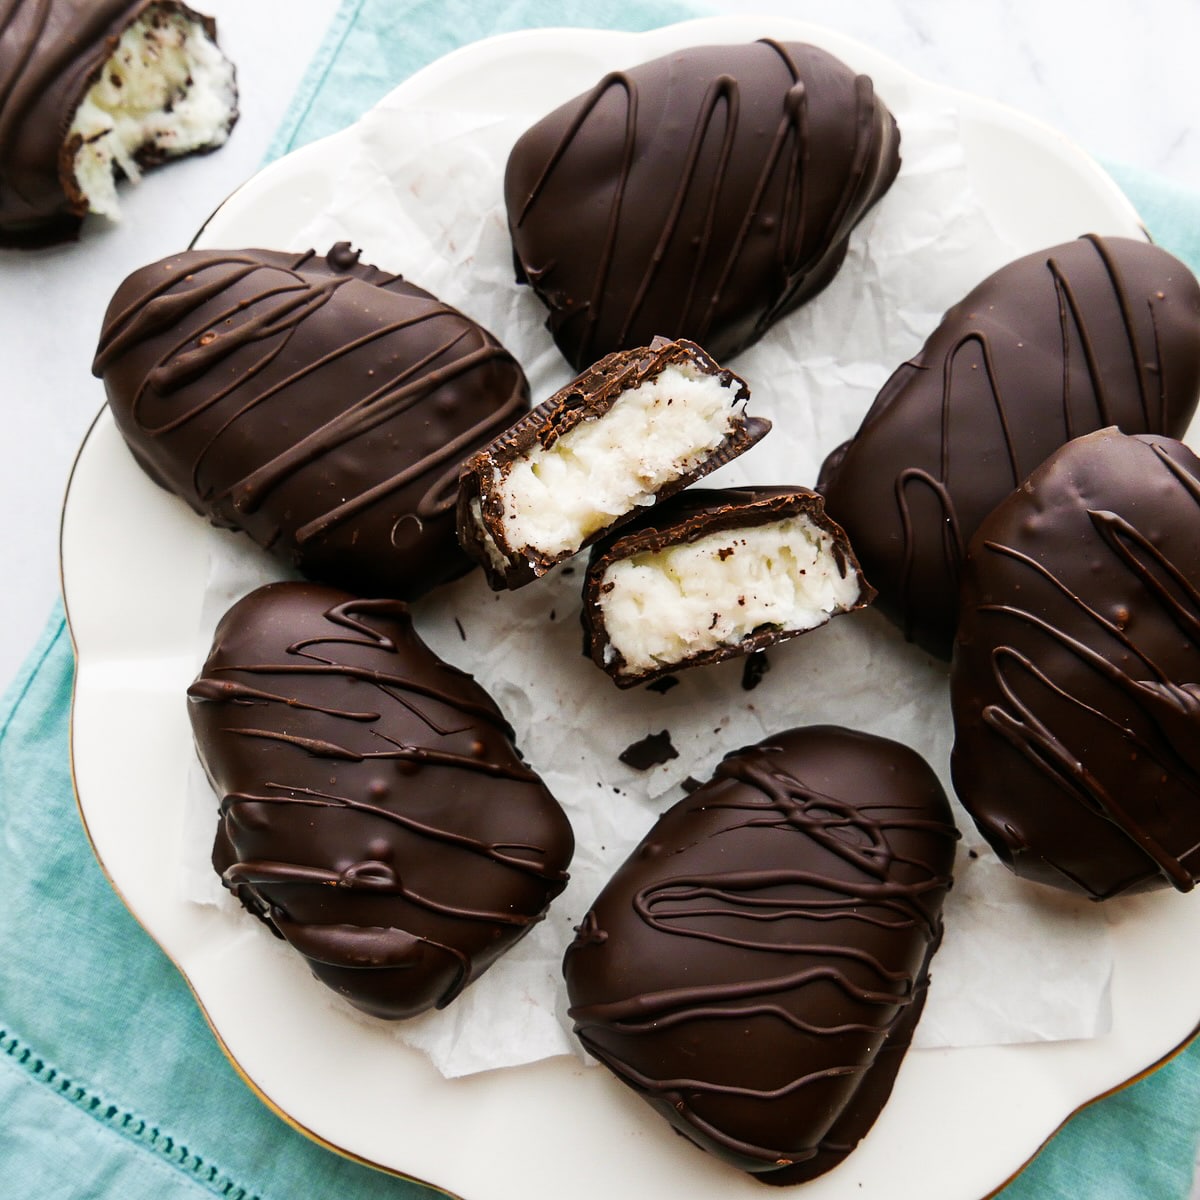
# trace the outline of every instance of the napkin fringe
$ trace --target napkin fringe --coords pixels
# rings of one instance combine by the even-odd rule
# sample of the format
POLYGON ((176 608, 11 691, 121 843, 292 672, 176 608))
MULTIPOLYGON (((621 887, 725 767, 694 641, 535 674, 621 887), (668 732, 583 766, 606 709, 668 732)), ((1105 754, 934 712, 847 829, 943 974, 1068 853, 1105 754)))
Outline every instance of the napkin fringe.
POLYGON ((0 1027, 0 1051, 31 1080, 43 1085, 114 1133, 174 1167, 223 1200, 262 1200, 259 1195, 238 1184, 219 1168, 193 1153, 181 1142, 138 1114, 106 1101, 101 1095, 67 1077, 9 1030, 0 1027))

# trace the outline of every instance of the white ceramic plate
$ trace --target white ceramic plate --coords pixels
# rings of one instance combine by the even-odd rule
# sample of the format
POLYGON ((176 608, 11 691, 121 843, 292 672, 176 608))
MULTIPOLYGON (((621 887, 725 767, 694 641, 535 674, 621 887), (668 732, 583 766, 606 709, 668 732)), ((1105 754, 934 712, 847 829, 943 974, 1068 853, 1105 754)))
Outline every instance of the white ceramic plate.
MULTIPOLYGON (((195 671, 196 634, 208 561, 209 528, 140 474, 104 411, 84 442, 69 487, 62 524, 62 579, 78 658, 71 751, 80 806, 97 855, 127 905, 183 972, 227 1054, 263 1099, 306 1133, 348 1154, 474 1200, 608 1200, 615 1195, 696 1200, 762 1200, 762 1186, 691 1149, 605 1072, 562 1058, 448 1082, 376 1024, 350 1017, 320 999, 297 955, 263 953, 261 927, 182 898, 175 879, 180 842, 179 763, 193 754, 182 696, 195 671)), ((1188 897, 1161 894, 1112 909, 1115 962, 1112 1031, 1097 1039, 910 1053, 891 1100, 871 1134, 841 1167, 804 1188, 805 1199, 977 1200, 1003 1184, 1077 1107, 1135 1077, 1186 1043, 1200 1016, 1200 957, 1182 952, 1200 934, 1200 908, 1188 897)), ((689 44, 743 41, 760 35, 816 42, 871 76, 893 110, 937 107, 957 114, 969 177, 992 224, 1022 253, 1091 231, 1137 236, 1140 224, 1122 194, 1089 159, 1053 132, 996 106, 926 84, 872 51, 833 33, 788 20, 718 18, 639 34, 554 30, 524 32, 471 45, 427 67, 385 102, 393 111, 501 111, 535 117, 605 73, 689 44)), ((251 180, 217 213, 201 235, 206 244, 290 246, 329 205, 364 132, 359 126, 286 157, 251 180)), ((370 260, 378 230, 346 228, 370 260)), ((1029 985, 1037 987, 1037 963, 1029 964, 1029 985)))

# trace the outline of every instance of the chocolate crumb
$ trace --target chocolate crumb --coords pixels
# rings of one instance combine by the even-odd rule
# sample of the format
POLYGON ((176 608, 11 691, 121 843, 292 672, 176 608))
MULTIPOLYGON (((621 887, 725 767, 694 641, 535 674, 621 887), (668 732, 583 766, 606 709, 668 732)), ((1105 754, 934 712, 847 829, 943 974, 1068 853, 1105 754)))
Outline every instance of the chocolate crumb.
POLYGON ((765 651, 757 651, 746 657, 743 668, 741 684, 743 689, 748 691, 756 688, 770 668, 770 664, 765 651))
POLYGON ((460 635, 461 640, 465 642, 467 638, 464 627, 459 619, 455 616, 454 621, 460 635))
POLYGON ((647 770, 679 756, 671 741, 669 730, 664 730, 656 734, 651 734, 627 747, 618 757, 621 762, 638 770, 647 770))
POLYGON ((690 794, 703 786, 702 782, 689 775, 680 783, 685 793, 690 794))
POLYGON ((680 681, 676 676, 669 675, 663 676, 647 685, 646 690, 660 694, 664 694, 676 686, 680 681))

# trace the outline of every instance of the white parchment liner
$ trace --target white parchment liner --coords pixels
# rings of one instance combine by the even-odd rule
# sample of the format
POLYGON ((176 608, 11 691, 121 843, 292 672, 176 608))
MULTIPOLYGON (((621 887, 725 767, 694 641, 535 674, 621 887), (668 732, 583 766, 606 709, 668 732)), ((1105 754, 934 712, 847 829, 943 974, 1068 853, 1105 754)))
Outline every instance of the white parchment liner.
MULTIPOLYGON (((452 1077, 579 1051, 570 1033, 560 964, 564 949, 594 896, 660 813, 680 796, 684 777, 704 780, 724 753, 794 725, 831 722, 895 738, 920 751, 950 789, 948 758, 952 739, 945 666, 909 645, 875 612, 850 615, 768 652, 770 670, 755 690, 743 690, 741 662, 681 673, 679 685, 665 694, 619 690, 582 655, 578 615, 582 560, 516 593, 491 594, 478 572, 413 606, 417 629, 437 653, 477 676, 513 722, 522 751, 569 813, 578 841, 570 885, 544 922, 446 1010, 393 1026, 363 1016, 327 992, 332 1018, 365 1022, 426 1052, 442 1074, 452 1077), (644 773, 623 765, 617 757, 632 742, 666 729, 679 756, 644 773)), ((901 174, 889 193, 856 230, 846 264, 828 290, 729 364, 751 386, 750 412, 774 420, 771 435, 708 482, 814 483, 824 455, 853 432, 892 368, 913 355, 948 307, 980 279, 1022 251, 999 238, 970 185, 954 113, 894 110, 903 132, 901 174)), ((326 250, 335 241, 352 240, 367 261, 404 274, 488 326, 521 361, 538 402, 572 376, 550 340, 539 301, 515 283, 500 189, 508 147, 538 113, 494 114, 407 111, 385 103, 356 125, 331 201, 276 248, 326 250)), ((1111 956, 1104 908, 1018 880, 1000 865, 960 809, 961 842, 927 1009, 915 1037, 918 1046, 960 1046, 1093 1037, 1108 1030, 1111 956)), ((216 817, 213 794, 198 766, 192 766, 180 887, 190 901, 224 906, 233 922, 251 921, 221 888, 207 861, 216 817)), ((216 621, 234 599, 282 572, 237 535, 217 536, 195 667, 201 668, 216 621)), ((291 953, 262 929, 263 955, 291 953)))

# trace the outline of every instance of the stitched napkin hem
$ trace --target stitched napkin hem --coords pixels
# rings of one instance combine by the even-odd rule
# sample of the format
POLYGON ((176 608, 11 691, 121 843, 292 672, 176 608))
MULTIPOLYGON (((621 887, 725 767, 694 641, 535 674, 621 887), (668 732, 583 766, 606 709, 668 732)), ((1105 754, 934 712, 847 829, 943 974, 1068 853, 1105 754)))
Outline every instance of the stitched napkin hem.
POLYGON ((237 1183, 217 1165, 208 1162, 190 1150, 186 1143, 137 1113, 107 1100, 100 1093, 64 1074, 8 1030, 0 1028, 0 1053, 11 1067, 15 1067, 25 1078, 92 1119, 98 1128, 119 1139, 128 1147, 152 1156, 160 1163, 170 1166, 182 1176, 223 1200, 262 1200, 257 1193, 237 1183))

